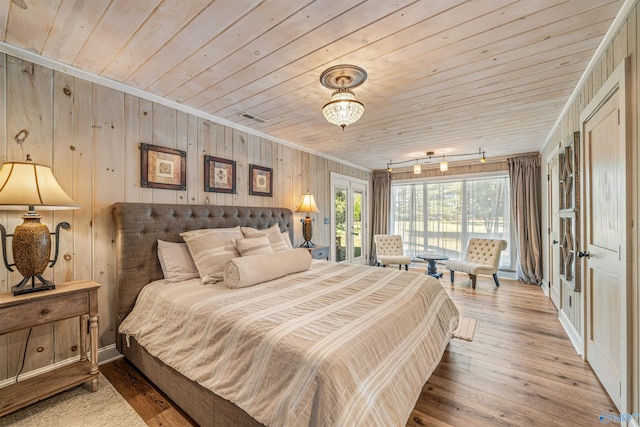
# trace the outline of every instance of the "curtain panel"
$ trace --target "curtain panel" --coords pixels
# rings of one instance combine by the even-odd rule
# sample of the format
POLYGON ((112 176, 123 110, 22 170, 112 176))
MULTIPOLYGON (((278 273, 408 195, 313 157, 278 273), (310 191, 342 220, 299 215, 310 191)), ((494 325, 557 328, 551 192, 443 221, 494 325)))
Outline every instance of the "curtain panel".
POLYGON ((389 173, 385 171, 374 172, 373 180, 372 201, 371 207, 373 206, 370 242, 372 242, 370 246, 370 265, 375 265, 376 256, 375 245, 373 243, 373 236, 377 234, 388 234, 390 211, 390 200, 391 190, 389 173))
POLYGON ((539 154, 514 157, 508 159, 511 197, 511 213, 515 227, 516 263, 517 277, 522 281, 541 285, 542 275, 541 215, 540 211, 541 207, 541 172, 539 154))

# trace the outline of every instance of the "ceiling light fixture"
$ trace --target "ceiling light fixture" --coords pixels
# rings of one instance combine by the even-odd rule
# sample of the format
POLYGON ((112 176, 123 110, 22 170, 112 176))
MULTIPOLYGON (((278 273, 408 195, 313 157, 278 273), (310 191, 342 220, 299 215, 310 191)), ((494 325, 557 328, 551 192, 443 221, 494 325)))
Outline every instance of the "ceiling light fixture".
POLYGON ((322 73, 320 77, 320 81, 323 86, 334 90, 329 103, 325 104, 322 110, 324 116, 327 121, 333 124, 341 126, 344 131, 346 126, 354 123, 362 117, 364 110, 364 105, 355 99, 355 96, 351 89, 360 86, 367 79, 367 74, 365 70, 359 67, 351 65, 338 65, 329 68, 322 73))
MULTIPOLYGON (((391 173, 394 165, 401 165, 416 161, 416 163, 413 167, 413 173, 417 175, 421 174, 422 170, 422 165, 431 163, 432 158, 436 155, 433 151, 425 152, 426 157, 419 157, 414 160, 410 160, 394 162, 391 159, 387 164, 387 171, 391 173)), ((481 164, 486 162, 485 152, 480 147, 477 152, 471 153, 466 153, 443 155, 439 165, 440 171, 443 173, 448 171, 448 162, 445 157, 456 157, 477 155, 481 156, 480 159, 481 164)))
POLYGON ((442 160, 440 163, 439 167, 441 172, 446 172, 448 169, 448 163, 449 162, 445 161, 445 157, 443 154, 442 160))

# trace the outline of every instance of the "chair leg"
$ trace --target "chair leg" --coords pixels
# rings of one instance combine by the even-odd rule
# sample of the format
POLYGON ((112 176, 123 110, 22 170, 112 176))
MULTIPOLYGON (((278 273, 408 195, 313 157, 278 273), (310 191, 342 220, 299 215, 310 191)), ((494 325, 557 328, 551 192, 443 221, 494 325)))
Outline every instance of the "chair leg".
POLYGON ((494 273, 493 275, 494 281, 496 285, 497 286, 499 287, 500 286, 499 281, 497 275, 497 273, 494 273))
POLYGON ((402 268, 402 266, 400 263, 399 265, 399 270, 403 269, 402 268))
POLYGON ((476 280, 477 276, 473 274, 469 274, 470 280, 471 278, 472 285, 472 289, 476 289, 476 280))
POLYGON ((454 270, 450 270, 450 280, 453 285, 454 282, 454 270))

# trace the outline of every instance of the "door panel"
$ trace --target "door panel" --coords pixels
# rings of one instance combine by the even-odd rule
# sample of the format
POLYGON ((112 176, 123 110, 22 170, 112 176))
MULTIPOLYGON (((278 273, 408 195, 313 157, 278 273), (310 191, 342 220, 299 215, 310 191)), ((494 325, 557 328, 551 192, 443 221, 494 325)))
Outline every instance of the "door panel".
POLYGON ((336 186, 334 189, 334 207, 335 211, 334 216, 334 228, 333 226, 335 254, 333 259, 337 262, 341 262, 347 260, 347 202, 347 189, 336 186))
POLYGON ((584 123, 584 196, 585 200, 584 219, 585 242, 583 263, 585 272, 587 297, 586 357, 606 390, 620 410, 624 411, 626 389, 622 385, 626 370, 627 330, 625 301, 626 283, 626 261, 621 250, 626 244, 625 138, 619 122, 621 95, 617 89, 584 123))
POLYGON ((549 255, 550 259, 549 266, 549 292, 551 300, 557 309, 560 309, 561 294, 560 271, 560 248, 559 243, 560 239, 559 230, 560 226, 559 219, 559 183, 558 156, 556 155, 549 164, 548 170, 549 176, 549 227, 550 231, 549 236, 549 255))
POLYGON ((364 191, 364 187, 353 184, 351 191, 351 204, 352 208, 351 217, 351 233, 353 237, 353 242, 351 256, 351 262, 363 264, 365 263, 365 257, 363 245, 363 235, 362 230, 364 191))

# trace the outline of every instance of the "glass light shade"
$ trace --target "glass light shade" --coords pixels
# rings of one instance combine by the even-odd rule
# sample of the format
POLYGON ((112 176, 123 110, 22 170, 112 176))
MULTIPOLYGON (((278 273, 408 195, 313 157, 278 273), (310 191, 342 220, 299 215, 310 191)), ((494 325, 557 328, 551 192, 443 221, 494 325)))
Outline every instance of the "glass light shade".
POLYGON ((416 164, 413 169, 413 173, 417 175, 421 173, 421 166, 420 164, 416 164))
POLYGON ((364 110, 364 105, 355 99, 354 93, 348 89, 338 89, 332 94, 331 101, 324 106, 322 110, 324 116, 327 121, 333 124, 340 126, 344 129, 348 125, 354 123, 362 117, 364 110))
POLYGON ((0 170, 0 210, 22 210, 26 207, 37 206, 44 210, 79 209, 80 207, 65 192, 58 183, 49 167, 31 162, 5 162, 0 170))
POLYGON ((440 164, 440 171, 442 172, 446 172, 448 169, 448 162, 444 161, 441 161, 440 164))
POLYGON ((295 210, 297 212, 314 213, 318 213, 320 212, 316 205, 313 194, 307 193, 303 195, 301 200, 298 206, 295 210))

